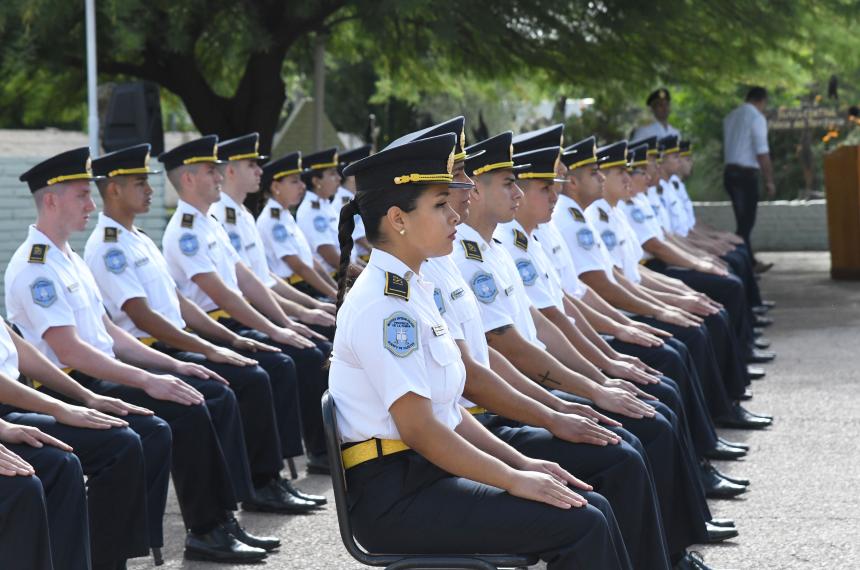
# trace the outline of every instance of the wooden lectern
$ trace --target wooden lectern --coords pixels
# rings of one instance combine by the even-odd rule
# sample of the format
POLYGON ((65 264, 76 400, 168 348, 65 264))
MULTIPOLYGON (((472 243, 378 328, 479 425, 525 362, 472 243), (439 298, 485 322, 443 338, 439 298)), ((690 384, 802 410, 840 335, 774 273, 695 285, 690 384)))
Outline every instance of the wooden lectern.
POLYGON ((860 146, 842 146, 824 156, 824 166, 829 240, 831 256, 831 279, 860 280, 860 146))

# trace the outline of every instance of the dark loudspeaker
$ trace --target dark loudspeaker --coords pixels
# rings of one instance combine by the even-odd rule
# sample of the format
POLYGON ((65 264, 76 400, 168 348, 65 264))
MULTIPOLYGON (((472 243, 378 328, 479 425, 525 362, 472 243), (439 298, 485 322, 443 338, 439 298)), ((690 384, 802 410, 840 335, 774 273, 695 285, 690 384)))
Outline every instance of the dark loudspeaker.
POLYGON ((107 153, 118 149, 143 143, 148 143, 152 146, 151 153, 154 157, 164 151, 164 137, 158 84, 151 82, 118 83, 113 90, 109 102, 102 134, 102 146, 107 153))

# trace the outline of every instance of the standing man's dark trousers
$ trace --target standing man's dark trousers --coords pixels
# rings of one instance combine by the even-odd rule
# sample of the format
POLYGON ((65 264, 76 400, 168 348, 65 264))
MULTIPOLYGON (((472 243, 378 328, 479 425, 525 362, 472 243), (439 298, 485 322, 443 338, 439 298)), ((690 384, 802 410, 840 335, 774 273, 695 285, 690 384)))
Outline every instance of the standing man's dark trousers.
POLYGON ((759 187, 758 169, 738 166, 739 165, 725 165, 724 174, 724 186, 731 200, 736 220, 736 232, 744 241, 749 251, 753 252, 750 238, 755 223, 757 211, 759 187))
POLYGON ((762 300, 759 286, 754 271, 754 265, 745 247, 737 247, 721 257, 730 265, 732 271, 743 281, 748 307, 755 307, 762 304, 762 300))
POLYGON ((146 477, 143 452, 140 437, 130 428, 92 429, 79 428, 60 424, 52 416, 13 410, 2 418, 12 423, 32 426, 72 446, 87 478, 87 500, 93 566, 99 568, 117 564, 131 558, 148 555, 149 550, 146 504, 146 477))
POLYGON ((49 445, 37 448, 22 444, 5 444, 8 449, 32 465, 36 472, 34 476, 0 476, 0 564, 4 570, 90 570, 90 559, 86 496, 82 468, 76 456, 49 445))

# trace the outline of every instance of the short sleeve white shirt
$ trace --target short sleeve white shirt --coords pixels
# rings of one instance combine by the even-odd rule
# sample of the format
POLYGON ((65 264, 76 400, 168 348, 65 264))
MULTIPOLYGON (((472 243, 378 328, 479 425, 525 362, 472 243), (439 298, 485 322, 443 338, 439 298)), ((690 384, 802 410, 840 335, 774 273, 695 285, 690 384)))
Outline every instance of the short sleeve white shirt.
POLYGON ((293 275, 293 270, 283 258, 287 256, 296 256, 309 267, 314 268, 314 257, 307 240, 289 210, 282 208, 280 204, 270 198, 265 207, 256 221, 257 229, 262 240, 269 269, 277 276, 286 279, 293 275))
POLYGON ((337 269, 327 264, 318 251, 319 246, 331 245, 339 250, 339 243, 337 234, 339 211, 335 212, 331 201, 321 199, 312 192, 307 192, 296 213, 296 220, 301 230, 307 239, 315 258, 327 272, 332 273, 337 269))
POLYGON ((236 202, 231 196, 222 191, 221 199, 210 207, 209 213, 219 221, 226 232, 232 245, 242 260, 261 281, 268 287, 274 286, 276 282, 270 273, 262 240, 257 228, 256 222, 253 216, 245 206, 236 202))
POLYGON ((615 283, 615 278, 612 272, 612 260, 598 232, 576 201, 565 195, 560 195, 551 219, 568 245, 578 275, 593 271, 603 271, 611 282, 615 283))
POLYGON ((679 131, 670 124, 664 125, 658 121, 655 120, 653 123, 637 128, 631 139, 633 141, 640 140, 648 137, 655 136, 659 139, 670 135, 680 136, 679 131))
POLYGON ((723 122, 724 163, 750 168, 760 169, 756 156, 769 153, 769 147, 767 137, 767 122, 765 117, 754 105, 745 102, 736 108, 727 115, 723 122))
MULTIPOLYGON (((341 208, 354 199, 354 194, 342 186, 339 186, 332 202, 334 209, 338 215, 336 226, 339 222, 339 215, 341 208)), ((363 221, 359 215, 355 215, 354 218, 355 227, 352 233, 352 238, 354 242, 362 238, 366 238, 366 233, 363 221)), ((354 250, 360 255, 370 254, 360 244, 356 243, 354 250)))
POLYGON ((582 298, 586 292, 586 288, 579 278, 569 248, 561 234, 556 227, 555 222, 551 221, 540 225, 531 233, 541 244, 543 250, 547 255, 559 278, 564 292, 578 299, 582 298))
POLYGON ((508 223, 498 225, 494 234, 495 239, 499 240, 513 259, 526 292, 532 304, 539 309, 555 307, 564 312, 563 300, 564 295, 559 278, 551 264, 541 250, 541 244, 525 232, 522 226, 516 219, 508 223))
POLYGON ((663 189, 659 184, 649 187, 646 194, 649 202, 660 225, 664 232, 668 234, 673 234, 670 215, 663 193, 663 189))
POLYGON ((8 378, 15 380, 20 376, 19 365, 19 360, 17 350, 9 333, 5 326, 0 323, 0 372, 8 378))

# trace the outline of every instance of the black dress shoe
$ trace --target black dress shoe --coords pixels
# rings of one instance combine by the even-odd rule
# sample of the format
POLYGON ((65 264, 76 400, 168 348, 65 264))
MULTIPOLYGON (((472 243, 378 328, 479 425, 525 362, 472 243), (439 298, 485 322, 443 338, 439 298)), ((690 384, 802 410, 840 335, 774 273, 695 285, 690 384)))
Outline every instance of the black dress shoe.
POLYGON ((762 368, 750 366, 747 366, 747 371, 748 375, 751 380, 758 380, 762 379, 766 376, 766 372, 762 368))
POLYGON ((764 332, 763 328, 757 326, 753 328, 753 332, 754 338, 758 338, 762 336, 763 336, 764 332))
POLYGON ((715 467, 711 464, 706 462, 703 466, 717 476, 732 483, 746 487, 750 485, 751 483, 749 479, 738 477, 731 477, 722 473, 715 467))
POLYGON ((186 537, 184 555, 185 559, 221 562, 255 562, 264 559, 267 554, 266 550, 249 546, 239 541, 229 533, 223 525, 220 525, 206 534, 194 534, 189 532, 186 537))
POLYGON ((755 265, 753 266, 753 270, 755 274, 761 274, 765 273, 771 269, 775 264, 771 262, 767 263, 766 262, 756 261, 755 265))
POLYGON ((769 311, 770 309, 762 305, 760 305, 752 307, 752 311, 755 315, 762 316, 766 315, 769 311))
POLYGON ((772 424, 772 419, 765 418, 753 415, 738 404, 734 404, 730 413, 717 419, 716 423, 722 427, 740 429, 764 429, 772 424))
POLYGON ((762 300, 762 302, 761 306, 771 309, 775 308, 776 304, 776 302, 771 300, 762 300))
POLYGON ((700 554, 695 552, 687 552, 681 560, 674 565, 674 570, 711 570, 711 568, 705 565, 704 561, 700 554))
POLYGON ((721 437, 716 438, 721 442, 728 446, 741 449, 746 451, 750 451, 750 446, 746 444, 738 442, 734 442, 721 437))
POLYGON ((281 487, 286 493, 303 500, 312 502, 319 506, 327 504, 327 498, 320 495, 314 495, 305 493, 299 490, 289 481, 285 479, 279 479, 278 482, 281 487))
POLYGON ((730 446, 718 439, 714 448, 706 452, 705 455, 708 459, 723 460, 734 460, 746 455, 747 451, 742 449, 730 446))
POLYGON ((713 518, 708 522, 712 525, 720 527, 734 527, 735 525, 734 520, 725 518, 713 518))
POLYGON ((771 344, 770 340, 763 337, 760 337, 754 340, 754 344, 755 348, 763 350, 770 348, 771 344))
POLYGON ((327 454, 314 454, 308 453, 307 469, 308 473, 317 474, 330 475, 331 473, 327 454))
POLYGON ((275 537, 258 537, 247 532, 239 523, 235 517, 231 516, 224 524, 224 528, 237 540, 247 545, 269 551, 275 550, 281 546, 281 541, 275 537))
POLYGON ((254 497, 241 503, 244 511, 290 514, 300 514, 309 512, 316 509, 317 505, 312 502, 300 499, 284 491, 276 480, 272 480, 263 487, 255 490, 254 497))
POLYGON ((726 499, 733 498, 746 492, 748 487, 732 483, 715 475, 709 477, 703 476, 703 486, 705 490, 706 497, 710 499, 726 499))
POLYGON ((755 364, 765 363, 772 362, 776 357, 776 353, 772 351, 766 351, 757 349, 753 349, 750 356, 747 360, 748 363, 755 364))
POLYGON ((746 410, 746 413, 755 418, 760 418, 765 419, 771 421, 774 419, 772 415, 756 413, 746 410))
POLYGON ((753 397, 753 392, 748 388, 746 388, 744 392, 740 397, 739 395, 739 400, 744 401, 748 401, 752 399, 753 397))
POLYGON ((736 528, 732 527, 723 527, 714 525, 709 522, 706 525, 708 536, 708 543, 714 544, 715 543, 719 543, 738 536, 738 532, 736 528))
POLYGON ((756 327, 767 327, 771 326, 774 322, 772 318, 765 316, 755 316, 754 325, 756 327))

